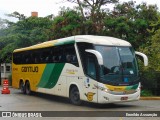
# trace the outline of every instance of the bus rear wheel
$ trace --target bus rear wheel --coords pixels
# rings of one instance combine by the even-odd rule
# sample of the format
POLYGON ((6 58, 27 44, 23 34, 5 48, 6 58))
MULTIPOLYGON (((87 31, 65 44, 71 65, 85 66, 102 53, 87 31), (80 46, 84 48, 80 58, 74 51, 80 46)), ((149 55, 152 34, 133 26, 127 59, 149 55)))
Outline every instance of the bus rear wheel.
POLYGON ((25 90, 27 95, 30 95, 31 93, 30 84, 28 80, 25 85, 25 90))
POLYGON ((80 96, 78 88, 75 86, 71 88, 69 96, 71 103, 75 105, 79 105, 83 102, 80 100, 80 96))

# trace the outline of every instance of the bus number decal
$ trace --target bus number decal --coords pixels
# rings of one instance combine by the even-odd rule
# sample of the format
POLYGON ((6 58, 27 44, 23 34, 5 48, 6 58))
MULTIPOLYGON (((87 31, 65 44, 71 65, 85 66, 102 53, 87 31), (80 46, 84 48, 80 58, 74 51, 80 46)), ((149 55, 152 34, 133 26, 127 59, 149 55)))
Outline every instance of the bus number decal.
POLYGON ((38 72, 38 66, 33 67, 31 66, 23 66, 21 69, 22 72, 38 72))

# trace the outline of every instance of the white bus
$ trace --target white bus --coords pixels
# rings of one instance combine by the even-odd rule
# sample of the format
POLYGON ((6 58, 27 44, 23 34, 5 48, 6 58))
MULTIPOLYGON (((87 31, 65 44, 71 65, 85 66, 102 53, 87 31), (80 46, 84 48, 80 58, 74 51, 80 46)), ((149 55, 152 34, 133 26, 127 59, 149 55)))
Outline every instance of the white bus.
POLYGON ((74 36, 55 40, 42 43, 28 47, 14 50, 13 54, 12 69, 12 85, 16 88, 20 88, 23 93, 30 94, 32 91, 61 96, 68 97, 73 104, 79 105, 81 101, 85 101, 97 103, 109 103, 139 100, 140 96, 140 88, 141 86, 139 78, 138 67, 135 55, 135 53, 143 58, 146 67, 148 63, 148 59, 145 54, 139 52, 135 52, 129 42, 119 39, 111 37, 102 36, 84 35, 78 35, 74 36))

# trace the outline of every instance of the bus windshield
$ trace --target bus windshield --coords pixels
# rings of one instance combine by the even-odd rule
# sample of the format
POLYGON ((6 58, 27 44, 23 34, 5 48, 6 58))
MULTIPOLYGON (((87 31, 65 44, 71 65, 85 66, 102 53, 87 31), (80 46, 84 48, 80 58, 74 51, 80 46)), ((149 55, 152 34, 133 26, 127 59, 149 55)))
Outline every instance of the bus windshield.
POLYGON ((128 85, 137 83, 139 81, 138 68, 135 56, 134 51, 132 47, 120 47, 108 46, 96 45, 94 46, 95 50, 96 50, 102 54, 103 58, 103 62, 104 62, 102 66, 100 66, 99 74, 100 80, 103 83, 109 83, 113 85, 128 85))

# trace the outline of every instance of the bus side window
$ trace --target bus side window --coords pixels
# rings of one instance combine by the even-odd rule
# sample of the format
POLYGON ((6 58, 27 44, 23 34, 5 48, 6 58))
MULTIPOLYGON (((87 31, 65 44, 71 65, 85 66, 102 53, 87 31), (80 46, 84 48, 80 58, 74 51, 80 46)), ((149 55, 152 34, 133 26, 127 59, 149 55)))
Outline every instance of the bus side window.
POLYGON ((25 64, 27 62, 25 61, 26 59, 25 53, 21 52, 23 53, 19 54, 19 59, 20 57, 19 62, 21 64, 25 64), (21 58, 21 56, 22 56, 22 57, 21 58))
POLYGON ((20 53, 13 53, 13 63, 18 64, 20 63, 20 61, 19 58, 20 60, 19 54, 20 53))
POLYGON ((32 52, 34 53, 34 55, 33 60, 34 58, 33 63, 38 64, 39 62, 39 55, 37 51, 32 52))
POLYGON ((64 48, 64 53, 66 57, 64 58, 66 58, 65 62, 68 63, 72 64, 76 66, 79 66, 77 58, 75 49, 74 44, 69 44, 71 45, 66 45, 64 48))
POLYGON ((76 56, 73 56, 73 61, 74 63, 78 61, 76 56))
POLYGON ((28 64, 29 58, 28 59, 28 55, 25 51, 24 53, 24 57, 25 55, 24 60, 22 63, 22 64, 25 63, 23 64, 28 64))
POLYGON ((78 66, 78 62, 77 57, 75 54, 72 59, 72 63, 77 66, 78 66))
MULTIPOLYGON (((35 55, 32 53, 30 53, 30 59, 29 63, 34 64, 35 62, 35 55)), ((31 50, 30 52, 32 52, 31 50)))
POLYGON ((66 61, 67 63, 71 63, 72 60, 72 56, 70 55, 66 55, 66 61))
POLYGON ((39 63, 38 62, 38 57, 35 57, 35 64, 39 63))
POLYGON ((88 55, 87 54, 86 65, 86 70, 87 74, 93 78, 97 79, 96 78, 96 66, 95 61, 96 63, 95 58, 95 57, 88 55))
POLYGON ((53 56, 51 60, 52 60, 52 63, 56 62, 56 56, 53 56))

